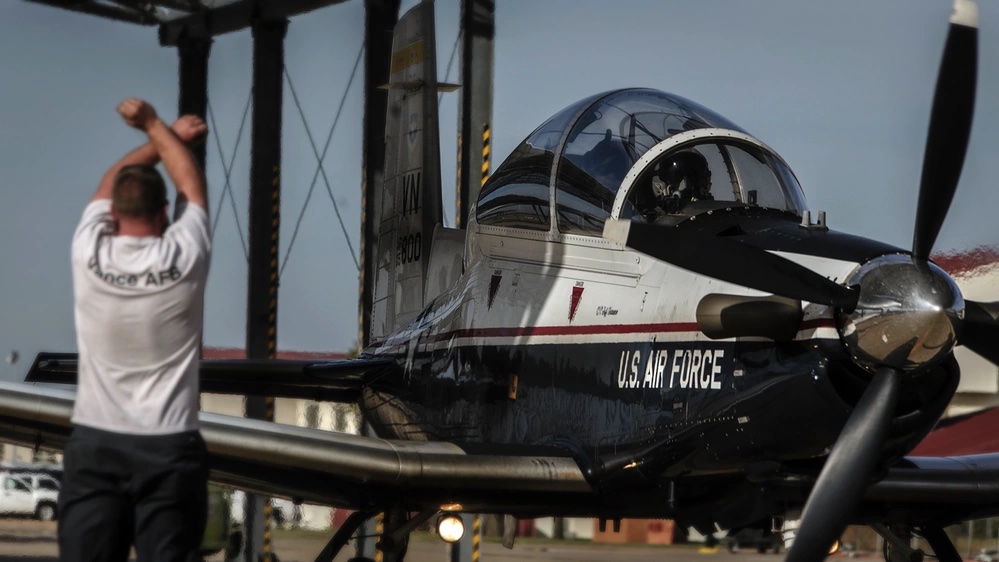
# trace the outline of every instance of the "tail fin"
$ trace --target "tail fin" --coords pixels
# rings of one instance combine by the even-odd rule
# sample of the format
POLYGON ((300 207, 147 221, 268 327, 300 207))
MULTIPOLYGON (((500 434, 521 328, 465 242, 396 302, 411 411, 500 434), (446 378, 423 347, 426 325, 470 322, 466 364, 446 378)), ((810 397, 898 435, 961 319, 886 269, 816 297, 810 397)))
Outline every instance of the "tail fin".
POLYGON ((435 35, 433 2, 424 1, 405 14, 395 26, 390 76, 388 111, 386 122, 386 157, 383 189, 375 191, 377 261, 374 286, 370 341, 378 341, 416 316, 424 307, 425 283, 435 227, 442 223, 442 203, 440 168, 435 35))

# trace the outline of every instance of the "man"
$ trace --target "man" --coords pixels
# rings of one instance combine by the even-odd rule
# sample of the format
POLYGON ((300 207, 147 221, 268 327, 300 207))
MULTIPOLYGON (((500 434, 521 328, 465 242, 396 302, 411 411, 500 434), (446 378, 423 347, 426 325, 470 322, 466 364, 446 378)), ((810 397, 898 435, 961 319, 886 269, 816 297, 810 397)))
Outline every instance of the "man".
POLYGON ((696 151, 690 150, 674 154, 659 163, 658 180, 653 179, 652 186, 658 208, 653 214, 652 222, 660 211, 669 214, 681 213, 689 202, 713 200, 711 193, 711 172, 706 159, 696 151))
POLYGON ((204 176, 184 143, 202 140, 208 129, 202 120, 186 115, 167 128, 147 102, 128 98, 116 108, 127 124, 146 133, 149 142, 127 154, 106 172, 73 237, 72 263, 79 369, 78 392, 73 415, 74 431, 64 451, 64 479, 60 496, 59 539, 61 560, 126 560, 134 540, 138 560, 195 560, 203 534, 207 509, 205 447, 198 429, 198 368, 205 286, 210 254, 210 228, 204 176), (170 225, 165 183, 154 166, 160 159, 176 188, 175 221, 170 225))

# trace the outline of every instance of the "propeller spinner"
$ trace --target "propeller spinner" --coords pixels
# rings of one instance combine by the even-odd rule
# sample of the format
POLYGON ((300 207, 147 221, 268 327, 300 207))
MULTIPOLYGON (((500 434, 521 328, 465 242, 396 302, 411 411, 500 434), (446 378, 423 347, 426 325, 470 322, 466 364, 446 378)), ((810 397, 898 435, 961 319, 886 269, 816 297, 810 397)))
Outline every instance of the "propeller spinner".
POLYGON ((965 303, 956 283, 935 264, 919 261, 903 255, 888 255, 874 259, 860 267, 848 281, 848 285, 859 287, 859 299, 856 309, 849 312, 840 310, 838 315, 840 336, 857 363, 873 373, 881 366, 904 371, 911 371, 936 363, 950 353, 956 343, 958 331, 964 315, 965 303))

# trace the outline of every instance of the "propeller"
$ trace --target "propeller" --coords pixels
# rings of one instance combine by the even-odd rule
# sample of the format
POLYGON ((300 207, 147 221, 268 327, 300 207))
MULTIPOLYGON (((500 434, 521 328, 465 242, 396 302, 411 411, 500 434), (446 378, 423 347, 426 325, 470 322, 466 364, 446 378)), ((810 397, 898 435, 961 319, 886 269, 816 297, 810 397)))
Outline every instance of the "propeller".
MULTIPOLYGON (((868 263, 858 287, 845 287, 791 261, 736 240, 658 225, 627 221, 607 221, 603 235, 660 260, 694 272, 780 296, 833 306, 847 317, 862 303, 851 322, 870 321, 871 330, 877 331, 879 321, 893 318, 878 314, 877 298, 900 295, 910 288, 888 268, 907 274, 919 273, 925 287, 937 287, 936 280, 943 279, 927 261, 955 193, 963 165, 972 123, 977 67, 977 7, 972 0, 955 0, 932 106, 913 235, 913 261, 900 256, 883 256, 878 263, 868 263)), ((824 559, 860 502, 872 478, 889 433, 903 378, 932 360, 927 358, 914 361, 910 351, 927 345, 921 332, 910 341, 891 342, 899 356, 874 357, 866 366, 875 372, 838 438, 806 502, 795 540, 786 560, 790 562, 811 562, 824 559)), ((999 334, 999 303, 967 302, 961 342, 999 365, 999 352, 989 347, 999 334)), ((731 305, 715 300, 703 309, 722 319, 714 322, 720 333, 743 329, 741 324, 722 318, 731 305)), ((938 349, 948 354, 954 340, 944 337, 938 349)), ((922 310, 899 316, 900 321, 921 316, 922 310)))
MULTIPOLYGON (((925 261, 929 255, 957 187, 970 135, 977 69, 977 6, 970 0, 956 0, 936 86, 925 153, 913 239, 913 256, 920 261, 925 261)), ((830 547, 843 531, 850 515, 862 499, 885 441, 901 388, 902 371, 884 366, 878 369, 836 442, 805 505, 800 526, 786 562, 811 562, 824 559, 830 547)), ((965 331, 970 333, 969 342, 978 342, 984 334, 995 330, 995 308, 978 305, 971 314, 977 321, 965 322, 965 331), (984 332, 979 326, 988 326, 984 332)))
POLYGON ((999 340, 999 303, 982 303, 966 300, 965 317, 960 343, 999 366, 999 347, 995 345, 999 340))
POLYGON ((624 244, 638 251, 675 266, 717 279, 789 298, 824 304, 847 310, 854 310, 858 297, 857 292, 832 281, 821 275, 792 261, 759 248, 730 239, 653 224, 611 219, 605 223, 604 237, 624 244))

